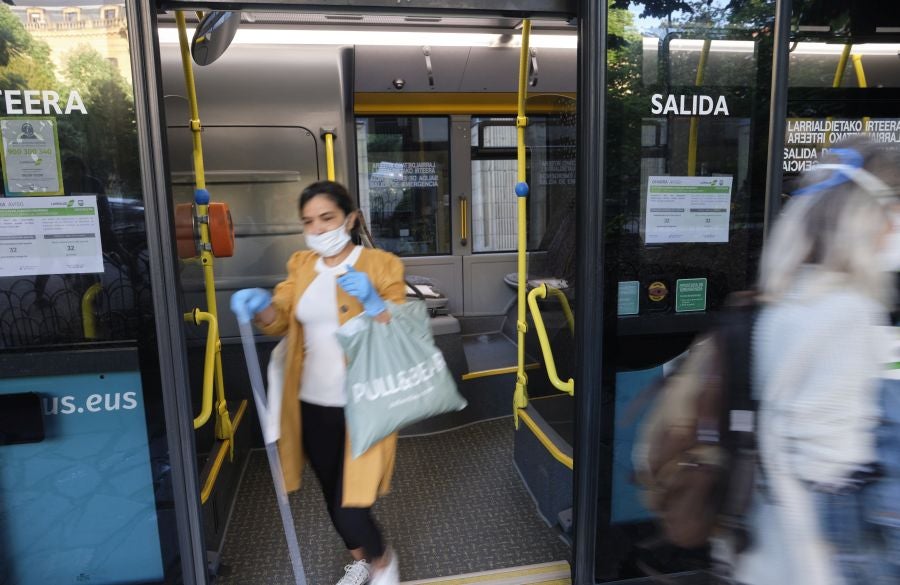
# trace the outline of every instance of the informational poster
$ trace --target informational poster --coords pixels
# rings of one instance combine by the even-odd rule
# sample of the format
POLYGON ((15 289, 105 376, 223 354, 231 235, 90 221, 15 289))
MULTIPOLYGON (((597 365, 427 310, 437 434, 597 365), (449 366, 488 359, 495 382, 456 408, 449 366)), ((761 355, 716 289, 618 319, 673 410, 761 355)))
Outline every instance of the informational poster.
POLYGON ((52 274, 100 273, 104 271, 96 195, 78 195, 63 197, 0 198, 0 277, 52 274))
POLYGON ((639 314, 639 289, 640 285, 639 281, 623 281, 618 283, 618 316, 633 315, 639 314))
POLYGON ((695 242, 725 243, 729 241, 729 232, 732 184, 733 179, 729 176, 703 177, 673 176, 650 176, 648 181, 646 210, 645 243, 652 244, 695 242))
POLYGON ((0 582, 19 585, 70 585, 162 582, 164 573, 141 376, 137 368, 137 349, 114 349, 90 358, 61 360, 57 354, 29 354, 17 356, 23 371, 34 371, 42 359, 70 365, 73 371, 61 373, 62 365, 50 376, 8 377, 0 381, 0 395, 28 392, 39 394, 45 438, 39 442, 0 446, 0 516, 5 534, 12 535, 5 539, 0 582), (108 369, 92 372, 84 371, 93 365, 102 360, 108 369))
POLYGON ((851 136, 862 135, 874 142, 884 144, 895 144, 900 150, 900 118, 872 118, 850 119, 826 118, 788 118, 786 122, 786 132, 783 159, 783 170, 787 173, 797 173, 808 170, 815 166, 828 149, 851 136))
POLYGON ((690 312, 705 311, 707 306, 707 278, 692 278, 690 279, 680 279, 676 281, 676 296, 675 309, 677 313, 690 312))
POLYGON ((0 154, 2 160, 5 191, 7 196, 44 195, 63 195, 63 186, 56 119, 49 117, 18 117, 0 118, 0 136, 2 136, 2 148, 0 154))
POLYGON ((436 162, 431 161, 417 162, 398 162, 382 161, 373 164, 369 179, 369 189, 388 188, 404 189, 409 188, 436 188, 439 184, 439 168, 436 162))

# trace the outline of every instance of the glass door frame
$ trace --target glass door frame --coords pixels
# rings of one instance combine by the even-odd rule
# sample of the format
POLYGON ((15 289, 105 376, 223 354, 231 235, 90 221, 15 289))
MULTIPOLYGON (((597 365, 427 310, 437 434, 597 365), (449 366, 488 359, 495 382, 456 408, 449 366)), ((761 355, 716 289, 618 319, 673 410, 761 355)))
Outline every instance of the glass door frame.
MULTIPOLYGON (((577 177, 578 323, 576 327, 577 366, 576 377, 582 390, 576 394, 577 407, 575 461, 575 534, 573 546, 573 584, 596 584, 597 539, 609 522, 609 482, 600 482, 601 472, 609 470, 610 457, 602 445, 611 445, 612 413, 602 407, 602 389, 614 383, 614 374, 602 358, 610 324, 604 322, 604 232, 595 228, 604 225, 603 201, 606 148, 604 125, 606 106, 607 5, 596 0, 561 0, 463 0, 450 9, 433 0, 410 0, 398 11, 435 14, 512 13, 535 16, 577 14, 579 40, 578 55, 578 148, 577 177)), ((159 75, 159 50, 156 38, 156 9, 202 9, 246 6, 291 7, 332 12, 351 9, 314 0, 246 0, 242 2, 174 0, 161 0, 151 3, 127 0, 130 29, 135 32, 132 53, 133 68, 143 74, 135 77, 135 96, 145 190, 158 196, 147 200, 148 243, 153 261, 153 285, 158 331, 170 444, 180 446, 172 452, 173 476, 185 584, 206 583, 206 566, 200 514, 197 471, 193 463, 193 435, 181 314, 177 314, 177 266, 166 183, 165 142, 159 75)), ((781 178, 781 155, 786 104, 788 32, 791 0, 776 0, 776 35, 770 125, 770 146, 766 200, 768 219, 777 215, 781 178)), ((370 0, 351 6, 355 12, 398 12, 395 0, 370 0)))

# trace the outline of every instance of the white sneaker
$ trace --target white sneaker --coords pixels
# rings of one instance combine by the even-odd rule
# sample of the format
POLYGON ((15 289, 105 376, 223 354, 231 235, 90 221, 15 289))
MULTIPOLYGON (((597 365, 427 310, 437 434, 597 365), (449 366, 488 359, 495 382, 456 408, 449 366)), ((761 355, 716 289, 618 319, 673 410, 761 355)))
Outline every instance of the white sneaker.
POLYGON ((345 575, 340 579, 336 585, 365 585, 369 583, 370 573, 370 564, 364 560, 358 560, 345 566, 345 575))
POLYGON ((370 585, 399 585, 399 569, 397 556, 391 549, 386 552, 389 557, 388 564, 384 567, 377 571, 373 570, 370 585))

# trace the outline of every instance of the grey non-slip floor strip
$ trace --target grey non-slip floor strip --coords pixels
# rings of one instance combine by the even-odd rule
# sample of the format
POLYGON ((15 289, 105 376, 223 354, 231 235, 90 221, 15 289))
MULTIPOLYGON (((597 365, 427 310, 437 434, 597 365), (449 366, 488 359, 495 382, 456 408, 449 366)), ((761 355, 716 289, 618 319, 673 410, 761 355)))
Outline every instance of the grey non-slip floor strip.
MULTIPOLYGON (((434 436, 405 438, 400 442, 393 492, 378 502, 374 511, 387 539, 399 556, 402 580, 415 580, 569 559, 570 551, 557 532, 542 521, 512 464, 513 428, 509 418, 481 423, 434 436)), ((252 453, 225 541, 218 585, 292 584, 290 564, 264 453, 252 453)), ((307 469, 302 490, 290 498, 309 585, 333 585, 340 577, 349 557, 331 525, 315 477, 307 469)))

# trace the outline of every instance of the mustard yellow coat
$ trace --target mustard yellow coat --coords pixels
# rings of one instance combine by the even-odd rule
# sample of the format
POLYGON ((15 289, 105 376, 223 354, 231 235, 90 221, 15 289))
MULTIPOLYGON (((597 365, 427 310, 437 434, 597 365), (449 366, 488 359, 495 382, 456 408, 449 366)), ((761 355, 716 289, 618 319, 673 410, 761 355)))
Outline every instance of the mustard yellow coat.
MULTIPOLYGON (((263 332, 270 335, 287 335, 288 343, 285 366, 280 438, 278 444, 286 487, 289 492, 299 489, 305 460, 303 452, 299 394, 304 358, 303 327, 294 316, 298 301, 317 275, 314 266, 319 256, 310 250, 293 253, 287 264, 287 279, 275 287, 272 303, 277 318, 269 325, 260 327, 263 332)), ((389 490, 395 460, 397 437, 396 432, 374 445, 356 460, 351 457, 349 434, 346 439, 343 481, 343 506, 348 507, 368 507, 389 490)), ((368 275, 378 293, 384 300, 396 303, 404 302, 406 295, 403 264, 395 255, 380 250, 363 249, 354 267, 368 275)), ((364 310, 361 303, 338 286, 337 291, 338 318, 341 325, 364 310)))

